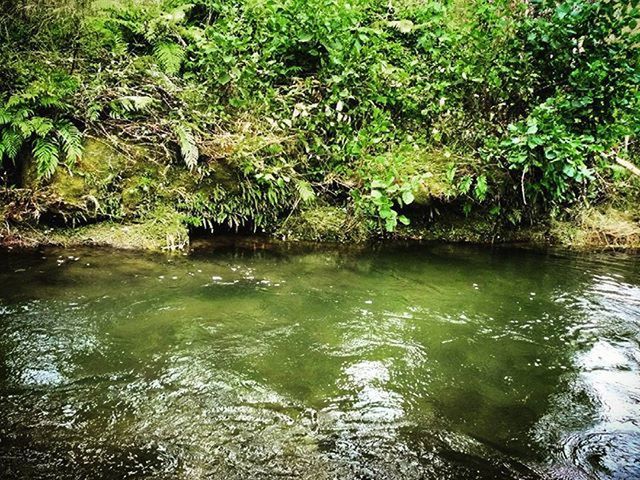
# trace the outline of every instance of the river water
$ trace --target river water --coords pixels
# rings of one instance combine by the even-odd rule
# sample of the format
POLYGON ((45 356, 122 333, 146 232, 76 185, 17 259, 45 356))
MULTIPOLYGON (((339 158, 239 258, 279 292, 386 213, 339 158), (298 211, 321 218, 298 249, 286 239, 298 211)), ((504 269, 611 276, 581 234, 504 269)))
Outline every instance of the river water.
POLYGON ((151 255, 98 249, 0 253, 0 478, 317 479, 640 479, 640 257, 628 255, 590 255, 438 245, 394 245, 363 248, 296 248, 250 240, 233 244, 201 245, 188 256, 151 255))

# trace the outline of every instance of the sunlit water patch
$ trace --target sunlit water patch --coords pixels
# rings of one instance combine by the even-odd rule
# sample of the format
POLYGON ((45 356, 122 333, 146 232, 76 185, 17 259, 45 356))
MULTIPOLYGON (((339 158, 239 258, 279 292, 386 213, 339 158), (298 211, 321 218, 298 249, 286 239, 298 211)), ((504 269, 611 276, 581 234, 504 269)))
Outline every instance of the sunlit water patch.
POLYGON ((631 256, 580 256, 442 246, 398 246, 354 250, 295 249, 257 243, 217 248, 204 245, 189 256, 158 256, 98 250, 0 254, 0 478, 166 478, 435 479, 640 479, 640 260, 631 256))

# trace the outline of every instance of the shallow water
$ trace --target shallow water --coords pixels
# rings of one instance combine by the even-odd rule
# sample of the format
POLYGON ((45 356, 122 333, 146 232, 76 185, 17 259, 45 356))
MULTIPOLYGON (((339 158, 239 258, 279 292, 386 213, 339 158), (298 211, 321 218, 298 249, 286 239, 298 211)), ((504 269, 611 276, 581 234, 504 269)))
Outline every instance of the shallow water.
POLYGON ((576 255, 433 245, 401 245, 364 249, 298 249, 251 242, 215 248, 204 244, 189 256, 157 256, 101 250, 74 250, 0 254, 0 478, 164 478, 453 479, 640 479, 640 257, 620 255, 576 255))

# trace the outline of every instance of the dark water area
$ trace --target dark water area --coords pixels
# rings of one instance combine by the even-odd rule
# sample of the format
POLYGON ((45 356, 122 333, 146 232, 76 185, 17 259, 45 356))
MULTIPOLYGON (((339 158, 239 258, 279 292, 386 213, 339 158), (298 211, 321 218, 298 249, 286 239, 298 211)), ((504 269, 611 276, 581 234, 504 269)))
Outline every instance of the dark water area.
POLYGON ((203 243, 188 256, 152 255, 99 249, 0 253, 0 478, 112 479, 129 478, 188 479, 532 479, 640 479, 640 257, 628 255, 591 255, 440 245, 390 245, 363 249, 295 248, 248 242, 215 247, 203 243))

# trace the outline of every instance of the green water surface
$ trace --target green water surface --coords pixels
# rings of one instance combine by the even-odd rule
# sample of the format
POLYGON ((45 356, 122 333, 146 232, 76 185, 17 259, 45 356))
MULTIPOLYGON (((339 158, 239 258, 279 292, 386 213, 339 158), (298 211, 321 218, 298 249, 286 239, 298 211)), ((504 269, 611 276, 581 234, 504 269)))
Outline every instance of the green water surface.
POLYGON ((203 244, 188 256, 149 255, 106 250, 56 250, 0 254, 0 478, 317 479, 640 479, 640 258, 629 255, 579 255, 436 245, 400 245, 360 248, 294 248, 253 241, 223 246, 203 244))

